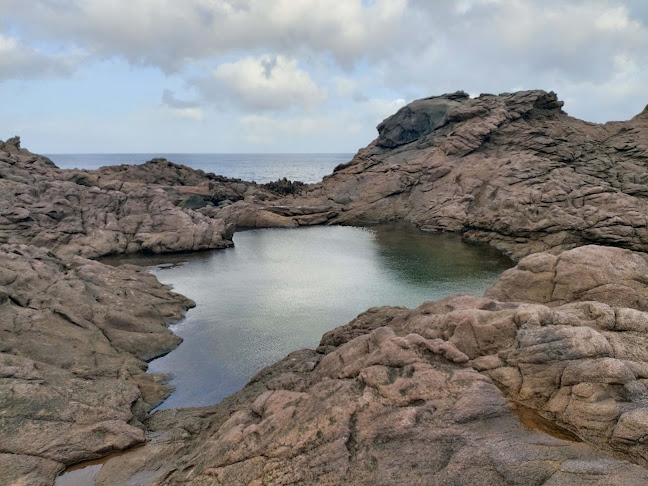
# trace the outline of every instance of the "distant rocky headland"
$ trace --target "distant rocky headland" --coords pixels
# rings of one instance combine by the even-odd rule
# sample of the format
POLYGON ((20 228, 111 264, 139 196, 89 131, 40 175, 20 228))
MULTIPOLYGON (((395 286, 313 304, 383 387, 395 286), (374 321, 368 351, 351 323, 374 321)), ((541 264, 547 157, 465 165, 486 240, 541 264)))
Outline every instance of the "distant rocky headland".
POLYGON ((629 121, 592 124, 567 116, 554 92, 528 91, 471 98, 461 92, 415 101, 380 123, 376 140, 318 184, 306 185, 285 180, 263 185, 209 174, 158 158, 139 166, 107 167, 92 171, 59 169, 48 159, 21 148, 18 137, 0 143, 0 485, 51 485, 64 467, 143 444, 128 454, 109 459, 95 478, 98 485, 132 484, 257 485, 266 484, 591 485, 648 484, 648 108, 629 121), (481 297, 459 295, 410 309, 386 307, 370 309, 350 323, 327 333, 316 350, 300 350, 262 371, 242 390, 215 406, 148 413, 171 392, 163 376, 146 373, 147 362, 175 348, 181 341, 167 328, 194 302, 169 290, 143 268, 131 265, 112 267, 95 260, 103 256, 140 252, 164 253, 230 247, 234 231, 248 228, 373 223, 404 220, 428 231, 454 231, 469 240, 487 242, 519 261, 481 297))

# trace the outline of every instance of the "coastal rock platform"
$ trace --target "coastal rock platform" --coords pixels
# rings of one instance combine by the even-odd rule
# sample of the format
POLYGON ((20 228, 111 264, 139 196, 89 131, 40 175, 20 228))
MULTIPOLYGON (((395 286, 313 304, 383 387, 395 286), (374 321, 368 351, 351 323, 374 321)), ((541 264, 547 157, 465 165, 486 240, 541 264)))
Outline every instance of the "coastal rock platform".
POLYGON ((18 137, 0 143, 0 484, 52 485, 57 474, 70 465, 142 445, 105 463, 95 478, 96 484, 235 484, 634 485, 648 484, 648 246, 648 109, 629 121, 596 125, 567 116, 554 92, 528 91, 471 98, 461 92, 415 101, 379 125, 377 139, 317 185, 286 182, 264 185, 216 176, 158 159, 139 166, 106 167, 94 171, 58 169, 49 159, 22 149, 18 137), (365 223, 405 220, 427 231, 455 231, 470 240, 488 242, 519 261, 481 297, 458 295, 412 309, 375 307, 324 336, 318 349, 297 351, 257 374, 245 388, 212 407, 149 412, 171 392, 163 376, 146 373, 148 361, 172 350, 181 341, 166 327, 194 303, 160 284, 146 269, 130 265, 115 267, 93 260, 103 256, 139 252, 165 253, 230 247, 233 232, 242 228, 365 223))

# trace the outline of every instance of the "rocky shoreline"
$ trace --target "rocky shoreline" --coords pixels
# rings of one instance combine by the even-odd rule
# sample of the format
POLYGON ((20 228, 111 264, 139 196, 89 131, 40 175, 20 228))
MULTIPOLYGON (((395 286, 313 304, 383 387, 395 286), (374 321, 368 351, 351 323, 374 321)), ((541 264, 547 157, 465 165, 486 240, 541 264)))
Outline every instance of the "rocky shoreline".
POLYGON ((598 484, 648 484, 648 449, 648 264, 642 251, 648 250, 648 109, 629 121, 595 125, 568 117, 554 93, 532 91, 471 99, 461 92, 413 102, 378 126, 379 138, 319 184, 305 186, 283 182, 264 186, 205 173, 158 159, 139 166, 106 167, 95 171, 59 170, 50 160, 23 150, 17 137, 0 144, 0 475, 7 484, 49 485, 66 466, 145 443, 131 453, 110 459, 97 475, 96 484, 302 484, 598 484), (180 341, 166 327, 194 303, 164 287, 141 267, 111 267, 90 259, 140 251, 159 253, 228 247, 236 228, 362 223, 403 220, 427 230, 460 232, 467 239, 486 241, 520 261, 482 297, 458 296, 421 305, 418 309, 376 308, 324 336, 318 350, 300 350, 260 372, 245 388, 216 406, 149 413, 170 392, 162 377, 146 373, 146 362, 173 349, 180 341))

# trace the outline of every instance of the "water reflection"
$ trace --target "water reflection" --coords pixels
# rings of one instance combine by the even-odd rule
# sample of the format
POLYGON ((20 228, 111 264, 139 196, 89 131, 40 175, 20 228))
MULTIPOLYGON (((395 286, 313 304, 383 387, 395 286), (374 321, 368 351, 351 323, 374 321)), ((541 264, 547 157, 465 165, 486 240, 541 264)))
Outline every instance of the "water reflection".
MULTIPOLYGON (((172 284, 175 290, 195 300, 197 304, 173 330, 185 339, 177 350, 151 363, 151 372, 173 373, 176 391, 161 408, 214 404, 239 389, 258 371, 296 349, 317 346, 322 333, 347 322, 368 308, 379 305, 401 305, 411 307, 458 292, 481 294, 500 273, 513 264, 489 247, 464 243, 457 236, 425 233, 404 224, 367 228, 343 227, 325 227, 255 230, 235 234, 235 248, 220 251, 168 256, 162 259, 166 264, 152 269, 162 282, 172 284)), ((142 264, 161 263, 160 256, 153 259, 137 256, 119 260, 142 264)))
POLYGON ((374 227, 375 239, 380 263, 397 278, 408 284, 427 286, 430 281, 454 283, 466 279, 470 281, 477 275, 484 272, 490 273, 493 268, 508 268, 511 264, 510 260, 493 248, 483 245, 464 242, 459 235, 443 233, 423 232, 407 223, 396 223, 388 225, 382 225, 374 227))

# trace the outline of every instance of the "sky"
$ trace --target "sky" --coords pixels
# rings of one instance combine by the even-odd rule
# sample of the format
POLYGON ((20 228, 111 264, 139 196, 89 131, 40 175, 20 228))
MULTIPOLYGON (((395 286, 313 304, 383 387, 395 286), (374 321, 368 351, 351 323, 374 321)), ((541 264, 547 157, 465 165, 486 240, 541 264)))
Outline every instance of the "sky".
POLYGON ((462 90, 474 95, 540 88, 557 92, 568 114, 594 122, 630 119, 648 105, 648 0, 49 0, 0 0, 0 140, 20 134, 24 146, 38 153, 124 153, 131 152, 222 153, 355 152, 376 138, 376 124, 413 99, 462 90))

